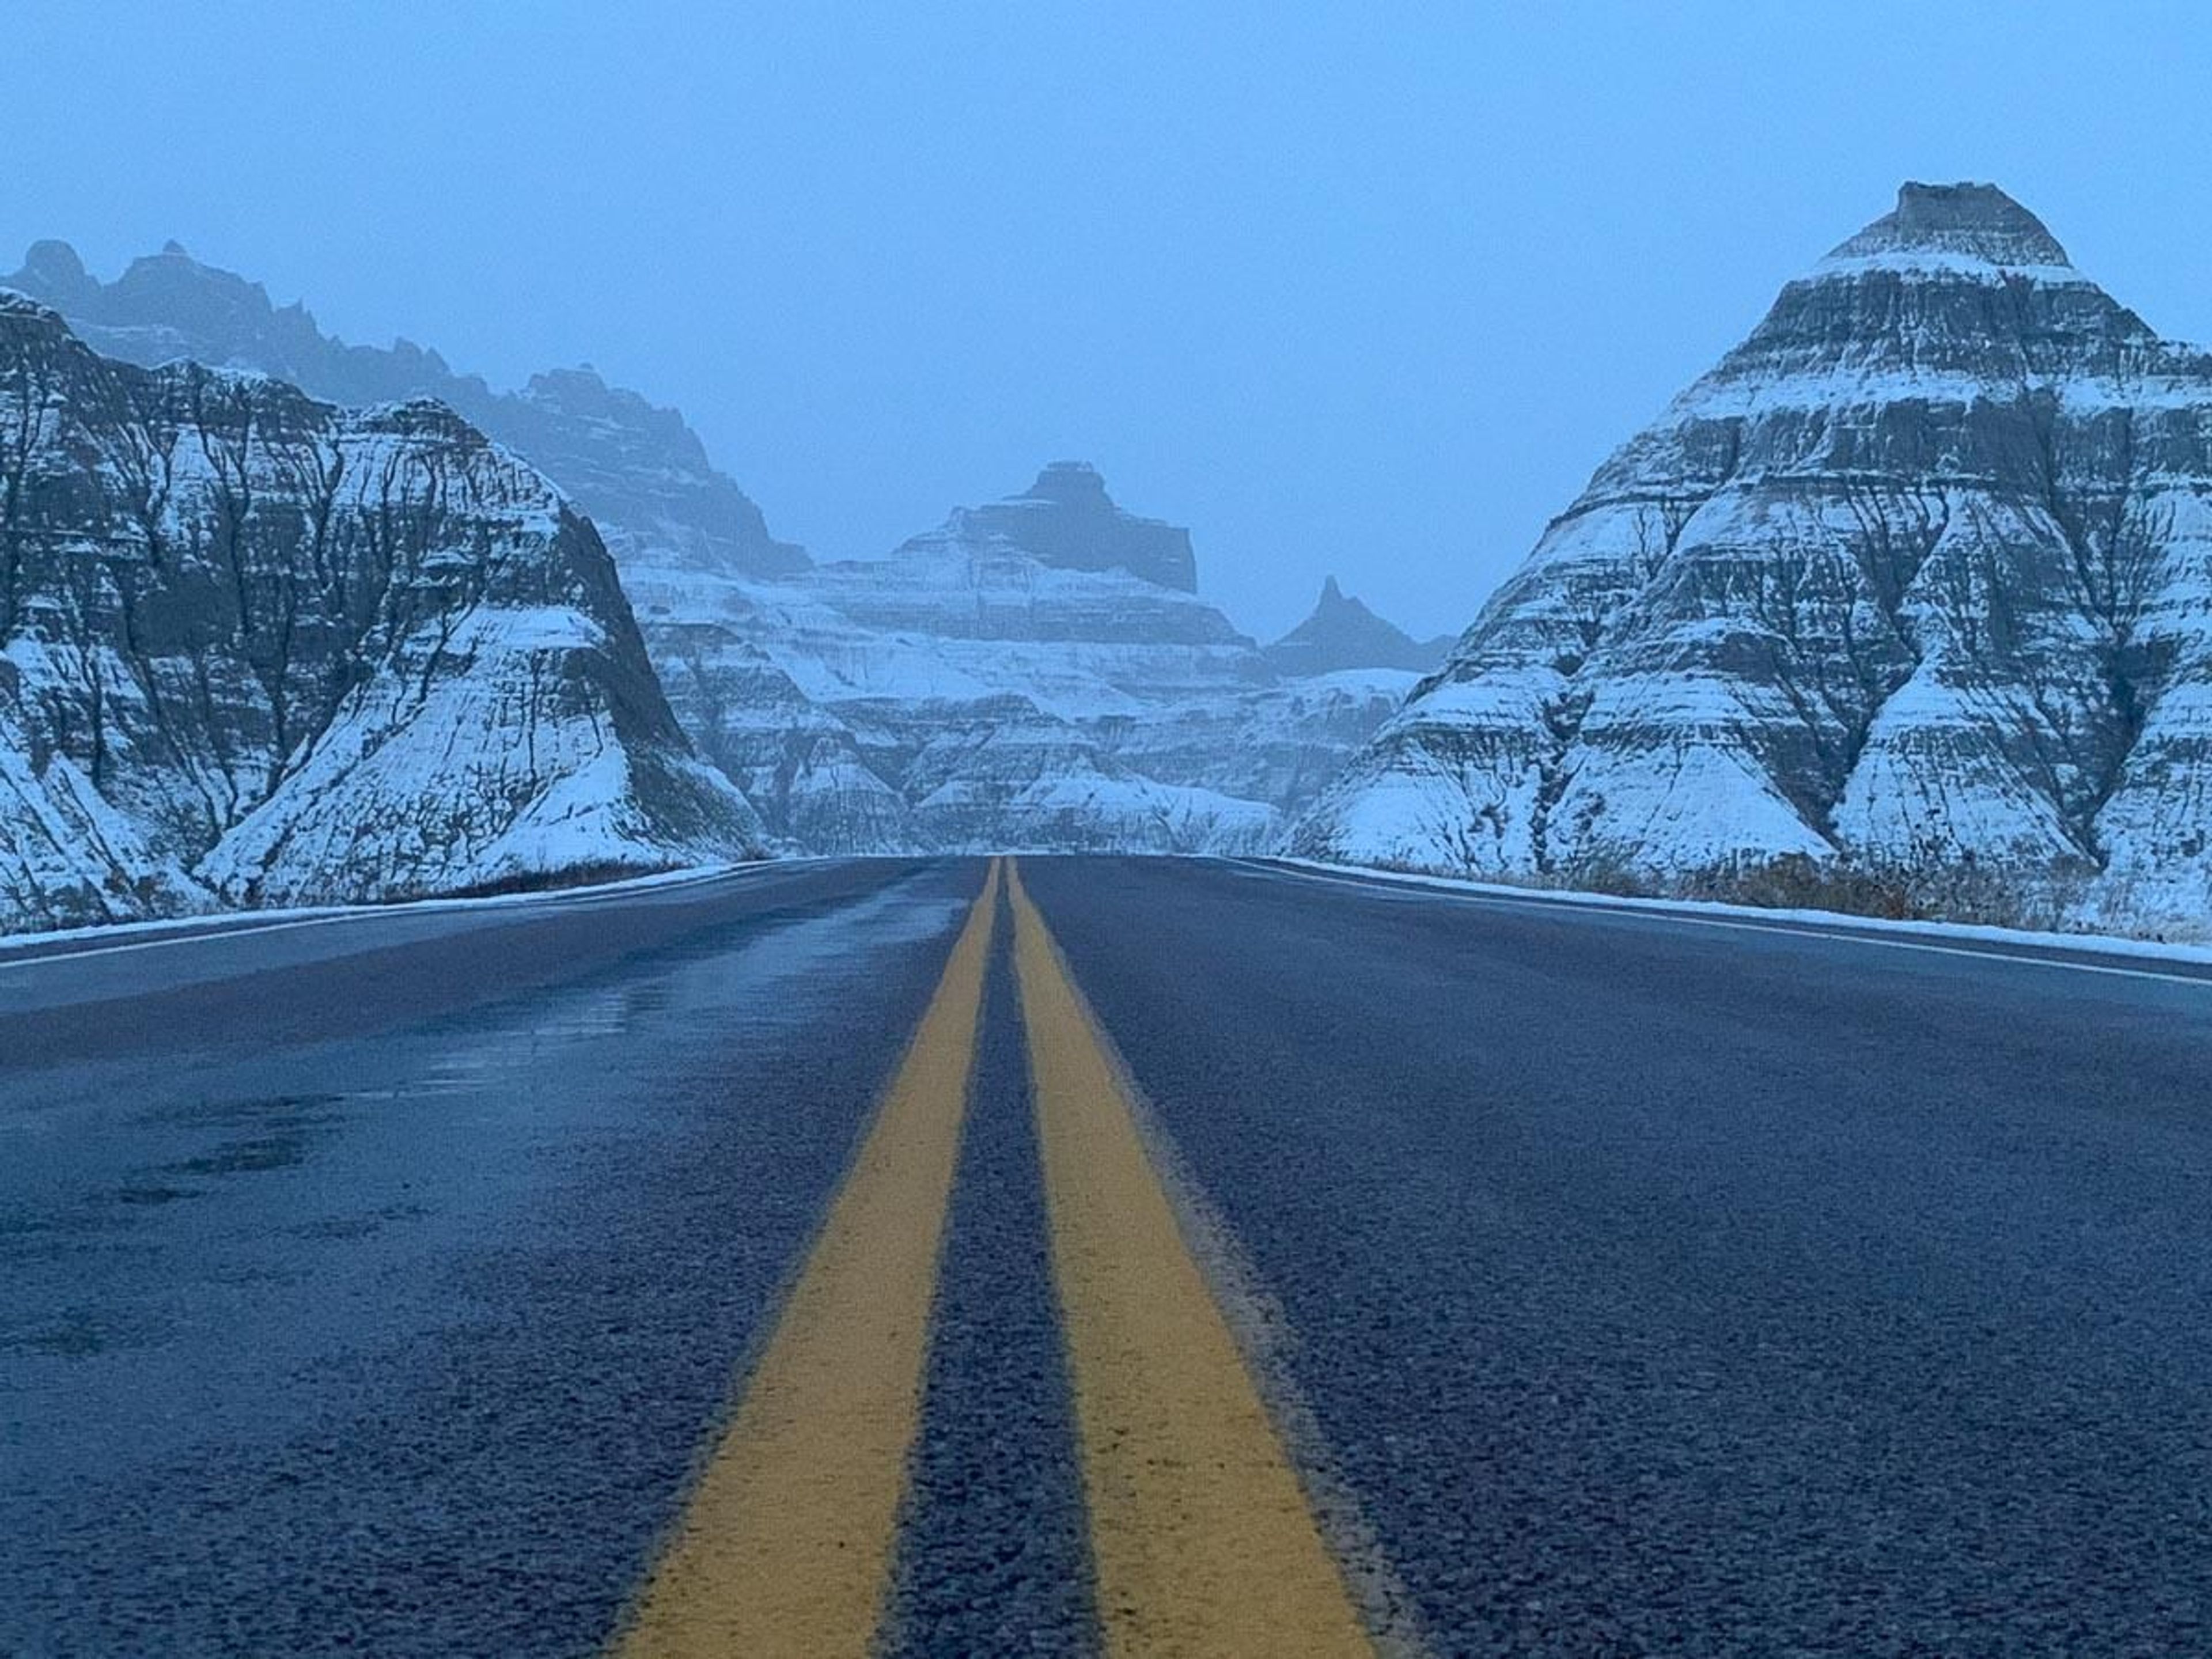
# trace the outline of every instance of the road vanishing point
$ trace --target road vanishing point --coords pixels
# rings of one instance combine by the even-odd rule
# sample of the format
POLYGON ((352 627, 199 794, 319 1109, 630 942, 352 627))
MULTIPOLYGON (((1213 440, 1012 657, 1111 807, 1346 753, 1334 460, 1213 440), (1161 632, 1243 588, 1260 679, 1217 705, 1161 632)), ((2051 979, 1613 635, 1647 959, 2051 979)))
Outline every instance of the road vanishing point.
POLYGON ((810 861, 517 902, 214 923, 0 950, 0 1655, 720 1656, 2194 1653, 2212 1650, 2212 968, 2065 948, 1439 890, 1250 860, 1030 857, 810 861))

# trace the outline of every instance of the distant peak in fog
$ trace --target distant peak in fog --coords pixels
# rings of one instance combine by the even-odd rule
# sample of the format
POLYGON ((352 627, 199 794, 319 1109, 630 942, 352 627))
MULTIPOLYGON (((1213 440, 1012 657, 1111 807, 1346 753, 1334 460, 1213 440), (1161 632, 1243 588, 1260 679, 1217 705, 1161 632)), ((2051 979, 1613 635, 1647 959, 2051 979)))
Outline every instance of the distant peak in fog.
POLYGON ((1346 595, 1334 573, 1327 577, 1313 609, 1304 621, 1267 648, 1267 656, 1279 672, 1294 675, 1328 672, 1352 668, 1395 668, 1427 673, 1443 664, 1454 641, 1449 635, 1420 641, 1374 612, 1361 599, 1346 595))
POLYGON ((1061 460, 1047 464, 1027 490, 984 506, 957 509, 948 527, 969 537, 1001 537, 1046 565, 1060 568, 1095 572, 1120 569, 1160 586, 1193 593, 1198 590, 1195 560, 1188 529, 1127 512, 1114 501, 1098 470, 1087 461, 1061 460))

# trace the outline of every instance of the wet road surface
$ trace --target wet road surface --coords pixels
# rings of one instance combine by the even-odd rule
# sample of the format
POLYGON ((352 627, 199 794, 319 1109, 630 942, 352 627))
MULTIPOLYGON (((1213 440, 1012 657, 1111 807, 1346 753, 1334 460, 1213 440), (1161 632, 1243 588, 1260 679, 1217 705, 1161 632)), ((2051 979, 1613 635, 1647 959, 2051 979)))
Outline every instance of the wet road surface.
POLYGON ((2199 970, 2032 950, 1930 949, 1819 929, 1709 927, 1657 915, 1468 896, 1224 861, 1030 859, 799 864, 653 888, 0 953, 0 1654, 568 1654, 706 1651, 1007 1652, 2177 1652, 2212 1645, 2212 991, 2199 970))

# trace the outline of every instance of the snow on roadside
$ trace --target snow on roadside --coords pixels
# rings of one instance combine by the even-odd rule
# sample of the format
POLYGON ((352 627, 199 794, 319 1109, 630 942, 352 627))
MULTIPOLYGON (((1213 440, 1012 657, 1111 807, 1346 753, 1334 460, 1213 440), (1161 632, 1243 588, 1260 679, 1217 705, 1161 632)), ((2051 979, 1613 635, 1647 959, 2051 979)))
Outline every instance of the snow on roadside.
MULTIPOLYGON (((372 918, 576 902, 653 889, 701 883, 745 871, 786 867, 822 860, 782 857, 750 863, 709 864, 658 872, 603 882, 475 896, 431 897, 383 903, 222 910, 190 916, 0 934, 0 952, 34 947, 35 954, 18 959, 24 963, 46 959, 52 954, 43 947, 74 944, 94 945, 212 938, 234 933, 252 933, 272 927, 372 918)), ((0 961, 0 968, 17 965, 16 962, 0 961)))
POLYGON ((1857 932, 1923 937, 1936 940, 2004 945, 2212 966, 2212 944, 2160 941, 2093 933, 2071 933, 1931 921, 1864 917, 1841 911, 1795 908, 1768 908, 1712 901, 1651 898, 1550 889, 1279 856, 1263 862, 1288 868, 1347 879, 1423 887, 1534 902, 1748 923, 1784 923, 1840 933, 1857 932))

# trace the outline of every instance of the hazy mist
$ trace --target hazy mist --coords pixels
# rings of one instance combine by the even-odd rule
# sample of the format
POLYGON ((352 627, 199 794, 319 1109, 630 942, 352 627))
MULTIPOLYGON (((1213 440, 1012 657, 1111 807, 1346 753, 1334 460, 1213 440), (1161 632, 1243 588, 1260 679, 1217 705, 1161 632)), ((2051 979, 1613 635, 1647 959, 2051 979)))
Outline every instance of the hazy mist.
POLYGON ((1778 284, 1888 205, 1901 179, 1993 179, 2045 218, 2081 266, 2171 337, 2212 337, 2202 231, 2212 189, 2212 51, 2191 6, 2107 7, 2069 16, 2014 6, 1552 6, 781 5, 380 5, 350 9, 40 3, 9 7, 0 76, 12 142, 0 207, 0 270, 37 236, 68 238, 103 278, 172 236, 362 342, 404 333, 502 383, 579 360, 686 412, 780 533, 827 557, 878 555, 950 507, 1022 488, 1048 458, 1094 459, 1124 505, 1194 527, 1202 589, 1263 636, 1291 624, 1329 571, 1416 632, 1457 629, 1607 450, 1756 320, 1778 284))

